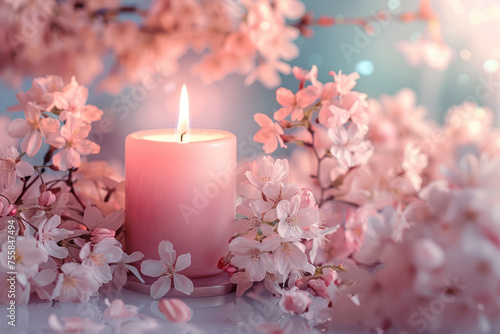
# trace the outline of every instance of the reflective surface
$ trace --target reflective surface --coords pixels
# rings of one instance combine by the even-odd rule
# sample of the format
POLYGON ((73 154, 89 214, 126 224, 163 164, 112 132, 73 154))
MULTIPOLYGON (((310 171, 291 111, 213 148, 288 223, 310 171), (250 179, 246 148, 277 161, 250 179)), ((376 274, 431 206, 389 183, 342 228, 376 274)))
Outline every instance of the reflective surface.
MULTIPOLYGON (((182 300, 193 310, 193 317, 189 322, 182 324, 175 324, 168 321, 158 309, 158 301, 154 301, 150 296, 124 289, 121 293, 109 297, 110 301, 120 297, 127 304, 138 306, 141 317, 150 317, 158 323, 159 327, 149 333, 247 333, 260 333, 258 329, 262 324, 271 323, 278 324, 288 333, 315 333, 309 329, 305 320, 298 316, 288 316, 283 313, 278 304, 280 299, 258 289, 262 294, 255 291, 248 293, 245 297, 237 298, 234 293, 223 296, 199 298, 187 298, 182 300)), ((16 309, 16 327, 12 327, 7 324, 7 313, 6 306, 1 306, 0 319, 0 333, 56 333, 49 328, 48 318, 53 312, 59 319, 77 316, 87 318, 98 324, 103 324, 107 326, 99 333, 115 333, 109 320, 103 317, 103 312, 107 307, 104 301, 106 296, 102 295, 92 299, 87 303, 65 303, 41 301, 32 303, 26 306, 21 306, 16 309)), ((118 333, 139 333, 122 326, 118 333)))

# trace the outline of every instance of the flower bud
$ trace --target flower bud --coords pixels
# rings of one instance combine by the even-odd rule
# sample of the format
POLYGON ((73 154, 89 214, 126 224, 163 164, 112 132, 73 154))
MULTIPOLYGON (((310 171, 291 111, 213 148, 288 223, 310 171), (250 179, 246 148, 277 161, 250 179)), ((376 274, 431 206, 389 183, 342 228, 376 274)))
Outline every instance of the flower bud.
POLYGON ((294 287, 289 290, 284 292, 281 300, 279 304, 283 312, 291 314, 302 314, 307 311, 308 307, 311 303, 311 300, 307 292, 302 291, 297 288, 298 287, 294 287))
POLYGON ((334 270, 330 268, 327 268, 323 269, 323 278, 325 282, 326 286, 330 286, 331 283, 335 281, 338 277, 338 273, 334 270))
POLYGON ((316 295, 319 296, 326 298, 329 297, 329 293, 328 289, 324 280, 320 278, 321 279, 314 279, 309 281, 308 284, 309 286, 316 295))
POLYGON ((56 196, 50 191, 46 191, 42 192, 38 199, 38 204, 41 206, 49 206, 53 204, 56 200, 56 196))
POLYGON ((17 212, 17 208, 18 209, 16 205, 12 204, 11 203, 8 207, 8 216, 16 216, 17 212))
POLYGON ((178 299, 163 299, 159 301, 159 309, 165 316, 170 322, 177 323, 185 322, 189 321, 192 317, 192 311, 182 300, 178 299))
POLYGON ((114 238, 116 232, 105 228, 99 228, 91 232, 91 236, 90 240, 94 243, 96 244, 103 240, 107 238, 114 238))

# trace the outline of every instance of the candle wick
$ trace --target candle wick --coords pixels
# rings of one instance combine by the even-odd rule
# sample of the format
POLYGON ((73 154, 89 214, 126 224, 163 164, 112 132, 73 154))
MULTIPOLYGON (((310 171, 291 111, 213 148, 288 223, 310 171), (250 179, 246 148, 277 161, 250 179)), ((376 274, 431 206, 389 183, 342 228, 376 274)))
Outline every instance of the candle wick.
POLYGON ((187 132, 183 132, 182 134, 181 132, 180 141, 181 142, 183 142, 183 138, 185 134, 186 136, 187 132))

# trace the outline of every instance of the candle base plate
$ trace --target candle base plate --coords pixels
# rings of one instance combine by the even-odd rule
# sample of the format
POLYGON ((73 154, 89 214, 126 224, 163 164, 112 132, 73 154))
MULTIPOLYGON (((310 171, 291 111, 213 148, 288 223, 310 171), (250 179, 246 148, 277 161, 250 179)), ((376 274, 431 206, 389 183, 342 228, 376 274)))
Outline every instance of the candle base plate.
MULTIPOLYGON (((191 279, 193 283, 194 287, 193 293, 190 295, 186 295, 183 293, 176 290, 172 287, 164 297, 167 298, 191 298, 208 297, 219 296, 233 293, 236 289, 236 285, 230 282, 230 280, 227 274, 223 272, 213 276, 202 278, 197 278, 191 279)), ((130 276, 125 286, 126 289, 140 293, 150 295, 150 289, 151 285, 146 283, 142 283, 134 276, 130 276)))

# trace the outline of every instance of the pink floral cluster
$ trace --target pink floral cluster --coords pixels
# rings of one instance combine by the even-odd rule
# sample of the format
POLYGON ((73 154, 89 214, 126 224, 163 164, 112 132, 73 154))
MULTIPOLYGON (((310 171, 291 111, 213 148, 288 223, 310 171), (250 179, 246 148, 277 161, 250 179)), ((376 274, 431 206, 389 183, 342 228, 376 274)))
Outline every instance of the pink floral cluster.
MULTIPOLYGON (((300 314, 310 327, 323 328, 329 326, 341 331, 458 333, 463 332, 497 332, 499 322, 498 297, 500 237, 499 203, 500 193, 500 131, 493 126, 493 114, 490 109, 468 102, 450 109, 442 126, 427 120, 425 108, 416 105, 416 94, 405 88, 393 96, 382 96, 379 100, 367 99, 366 95, 353 91, 357 74, 345 75, 332 73, 333 82, 321 83, 317 81, 317 71, 314 66, 309 72, 295 67, 293 71, 300 84, 297 94, 283 88, 277 89, 277 100, 282 107, 274 115, 275 122, 261 113, 254 117, 261 127, 254 139, 263 144, 267 153, 274 151, 278 145, 295 144, 299 146, 291 155, 288 179, 307 187, 310 202, 317 198, 321 229, 326 232, 323 239, 300 237, 300 247, 306 251, 308 264, 313 266, 310 271, 302 269, 297 276, 283 279, 277 287, 267 283, 266 287, 280 296, 280 306, 285 313, 300 314)), ((251 258, 243 264, 238 256, 240 249, 237 240, 249 236, 240 227, 243 223, 248 230, 257 229, 250 237, 256 248, 262 247, 270 231, 281 236, 283 229, 279 213, 276 221, 269 226, 267 217, 274 218, 272 205, 264 206, 269 197, 264 190, 255 194, 245 186, 239 191, 250 208, 240 212, 247 217, 235 224, 238 235, 230 244, 230 264, 222 266, 244 290, 257 280, 242 266, 255 264, 251 258)), ((282 168, 265 169, 273 159, 266 157, 251 166, 246 175, 257 188, 278 177, 282 168)), ((272 265, 266 275, 295 262, 290 252, 283 265, 272 250, 263 261, 272 265)), ((288 160, 276 160, 274 166, 288 166, 288 160)), ((277 330, 269 325, 264 328, 277 330)))
POLYGON ((74 75, 85 84, 89 83, 103 71, 105 54, 111 52, 115 61, 109 74, 103 82, 104 88, 113 91, 119 90, 124 83, 145 83, 158 73, 165 75, 171 74, 177 70, 179 59, 190 50, 200 53, 210 50, 193 69, 205 82, 220 80, 230 73, 245 75, 248 85, 258 79, 268 87, 275 87, 281 82, 278 72, 289 73, 291 68, 285 61, 296 58, 300 52, 293 42, 300 34, 299 28, 287 24, 287 19, 296 20, 304 15, 306 6, 299 0, 222 1, 172 0, 168 1, 160 0, 154 1, 146 8, 123 5, 120 0, 92 1, 56 1, 25 0, 4 2, 0 6, 4 22, 0 27, 4 37, 0 53, 2 78, 17 85, 24 75, 29 74, 37 76, 49 73, 63 76, 74 75), (123 14, 135 15, 139 20, 122 19, 123 14))
MULTIPOLYGON (((130 6, 119 0, 62 1, 50 0, 11 0, 0 3, 1 22, 0 27, 0 75, 5 81, 17 86, 25 76, 61 75, 66 81, 73 75, 82 83, 88 84, 101 74, 105 68, 104 59, 111 54, 114 64, 102 83, 103 88, 115 93, 120 91, 125 83, 141 83, 147 87, 155 77, 169 75, 177 71, 179 60, 191 50, 204 56, 191 70, 207 83, 219 80, 232 73, 237 73, 246 77, 245 82, 250 84, 257 80, 267 87, 277 87, 281 81, 279 73, 290 74, 291 68, 286 62, 295 58, 300 54, 294 42, 300 35, 312 36, 311 26, 330 26, 346 24, 358 25, 364 28, 367 34, 371 34, 373 18, 335 18, 324 16, 315 19, 311 13, 305 13, 305 6, 301 0, 239 0, 235 1, 217 0, 156 0, 146 6, 130 6)), ((398 46, 412 65, 424 62, 433 67, 444 69, 453 57, 453 51, 443 43, 438 16, 433 11, 430 0, 421 0, 419 10, 400 14, 395 18, 404 23, 422 21, 427 24, 429 37, 414 44, 403 42, 398 46)), ((375 20, 387 20, 383 10, 375 14, 375 20)))
MULTIPOLYGON (((66 302, 87 301, 101 290, 120 290, 127 282, 127 275, 131 273, 144 282, 136 266, 131 265, 144 257, 139 251, 128 255, 123 251, 124 183, 121 177, 103 161, 86 162, 86 156, 99 152, 99 146, 87 138, 93 123, 101 118, 102 112, 97 107, 86 104, 88 89, 78 84, 74 78, 66 85, 60 77, 35 78, 30 89, 17 95, 19 104, 9 110, 24 112, 25 118, 14 119, 9 126, 9 135, 15 138, 22 138, 21 152, 14 146, 0 146, 0 278, 4 284, 0 286, 0 301, 8 304, 11 285, 16 286, 16 299, 18 304, 26 304, 35 293, 40 299, 55 300, 66 302), (40 150, 46 150, 42 164, 33 166, 26 161, 26 157, 35 157, 40 150)), ((176 272, 190 266, 190 254, 181 255, 177 260, 171 244, 164 240, 159 246, 161 261, 148 260, 141 263, 144 276, 159 277, 159 283, 153 285, 153 289, 162 288, 153 295, 159 299, 167 293, 173 280, 175 288, 189 295, 193 288, 190 280, 176 272)))
POLYGON ((254 194, 253 198, 246 198, 244 202, 237 207, 237 213, 243 217, 235 222, 235 229, 238 234, 233 238, 229 245, 230 254, 221 260, 218 266, 231 275, 231 281, 237 284, 237 295, 240 296, 256 282, 263 281, 268 289, 275 293, 280 294, 282 284, 293 287, 300 278, 306 273, 320 277, 328 272, 323 273, 323 268, 317 268, 311 264, 315 258, 319 247, 323 245, 327 235, 336 231, 337 227, 325 228, 319 210, 312 194, 308 189, 301 188, 293 184, 283 182, 288 173, 288 160, 275 160, 270 157, 265 157, 252 166, 251 170, 246 173, 248 184, 253 190, 254 194), (311 244, 306 248, 304 243, 305 239, 311 244))

